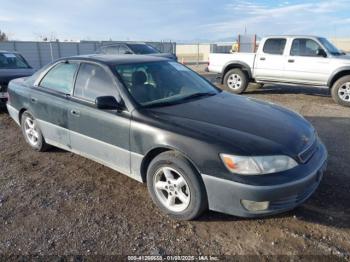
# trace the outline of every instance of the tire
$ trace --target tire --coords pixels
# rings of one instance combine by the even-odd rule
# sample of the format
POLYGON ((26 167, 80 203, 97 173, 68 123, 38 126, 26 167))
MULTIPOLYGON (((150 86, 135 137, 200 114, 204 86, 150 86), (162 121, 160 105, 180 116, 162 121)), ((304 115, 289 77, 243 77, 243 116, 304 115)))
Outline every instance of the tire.
POLYGON ((41 131, 36 120, 35 119, 29 112, 26 111, 22 114, 21 119, 21 127, 23 135, 26 141, 31 147, 33 149, 40 152, 46 151, 50 146, 46 143, 41 131))
POLYGON ((248 78, 245 72, 244 72, 240 69, 237 68, 229 70, 225 75, 224 78, 224 85, 226 89, 230 92, 237 94, 239 94, 243 93, 246 89, 249 83, 248 82, 248 78))
POLYGON ((187 159, 177 152, 171 151, 167 151, 156 156, 151 162, 147 171, 147 184, 149 192, 153 201, 160 209, 164 213, 176 220, 190 220, 194 219, 204 212, 208 208, 207 197, 204 184, 199 175, 187 159))
POLYGON ((331 89, 331 92, 333 100, 337 103, 343 106, 350 107, 350 76, 343 76, 334 83, 331 89))

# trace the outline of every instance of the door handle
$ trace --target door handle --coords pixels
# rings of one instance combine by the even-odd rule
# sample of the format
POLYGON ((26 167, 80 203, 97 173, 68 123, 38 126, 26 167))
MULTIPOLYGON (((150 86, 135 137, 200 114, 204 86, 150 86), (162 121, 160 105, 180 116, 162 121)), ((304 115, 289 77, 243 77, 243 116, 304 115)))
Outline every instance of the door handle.
POLYGON ((30 99, 32 103, 36 103, 37 102, 37 98, 31 97, 31 99, 30 99))
POLYGON ((74 109, 70 111, 72 115, 77 116, 77 117, 80 116, 80 112, 77 110, 74 109))
POLYGON ((288 62, 290 63, 294 63, 296 61, 293 59, 289 59, 288 62))
POLYGON ((263 61, 267 59, 265 57, 261 57, 261 58, 259 59, 263 61))

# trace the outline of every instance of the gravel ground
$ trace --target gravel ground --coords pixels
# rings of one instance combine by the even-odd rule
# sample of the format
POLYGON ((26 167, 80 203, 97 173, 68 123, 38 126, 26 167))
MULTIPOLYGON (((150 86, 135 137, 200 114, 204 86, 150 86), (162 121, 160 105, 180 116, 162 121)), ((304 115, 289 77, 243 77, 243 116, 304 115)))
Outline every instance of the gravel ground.
MULTIPOLYGON (((313 123, 329 151, 329 159, 328 168, 318 190, 307 202, 297 209, 281 215, 259 219, 244 219, 213 212, 207 212, 196 221, 186 222, 176 222, 162 215, 150 200, 146 186, 139 183, 106 167, 63 150, 53 149, 46 153, 33 152, 25 143, 19 128, 10 118, 6 112, 0 112, 0 254, 7 255, 13 254, 24 255, 32 254, 43 255, 87 255, 91 254, 110 255, 129 255, 133 254, 156 255, 172 254, 183 255, 231 255, 235 254, 272 255, 333 255, 333 258, 350 259, 350 109, 336 105, 325 89, 267 85, 263 88, 255 90, 251 88, 244 95, 280 104, 300 113, 313 123)), ((214 79, 212 75, 207 74, 208 79, 214 79)))

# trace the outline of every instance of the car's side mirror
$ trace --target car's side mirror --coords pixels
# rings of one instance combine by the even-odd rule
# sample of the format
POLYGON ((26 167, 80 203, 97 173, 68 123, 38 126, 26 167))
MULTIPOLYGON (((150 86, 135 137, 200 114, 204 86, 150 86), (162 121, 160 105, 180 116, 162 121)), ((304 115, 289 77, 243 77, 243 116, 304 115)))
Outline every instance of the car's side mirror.
POLYGON ((127 50, 127 51, 124 52, 124 54, 134 54, 132 52, 127 50))
POLYGON ((317 50, 316 55, 318 56, 327 57, 327 55, 325 51, 323 50, 325 49, 321 49, 321 48, 317 50))
POLYGON ((118 102, 116 98, 113 96, 100 96, 95 99, 95 103, 97 108, 99 109, 110 110, 122 110, 124 109, 124 105, 123 102, 118 102))

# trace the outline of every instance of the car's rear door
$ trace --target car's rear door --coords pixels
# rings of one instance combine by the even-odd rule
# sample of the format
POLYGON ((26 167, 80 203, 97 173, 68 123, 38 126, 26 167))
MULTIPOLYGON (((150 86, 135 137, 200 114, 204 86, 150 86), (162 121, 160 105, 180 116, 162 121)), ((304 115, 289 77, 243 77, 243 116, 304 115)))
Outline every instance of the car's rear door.
POLYGON ((259 80, 280 81, 283 77, 284 63, 284 54, 286 43, 287 42, 286 38, 268 38, 263 44, 261 51, 256 54, 255 62, 254 67, 254 79, 259 80))
POLYGON ((74 79, 78 68, 78 64, 73 62, 60 62, 52 67, 42 78, 38 79, 30 93, 28 108, 34 116, 38 122, 45 139, 50 144, 55 145, 63 148, 70 149, 70 141, 68 129, 68 108, 70 103, 69 98, 73 91, 74 79))
MULTIPOLYGON (((285 66, 284 77, 288 82, 299 83, 326 85, 328 78, 331 73, 330 60, 326 57, 318 55, 318 50, 324 49, 319 43, 313 39, 305 38, 295 38, 292 39, 290 51, 285 58, 285 66)), ((326 54, 325 50, 323 54, 326 54)))
POLYGON ((97 96, 113 96, 120 100, 118 88, 113 75, 108 67, 100 64, 87 62, 81 62, 77 76, 73 95, 71 99, 72 103, 69 112, 69 125, 72 148, 75 152, 90 158, 123 173, 130 175, 130 158, 129 143, 130 115, 129 111, 105 110, 96 109, 95 100, 97 96))

